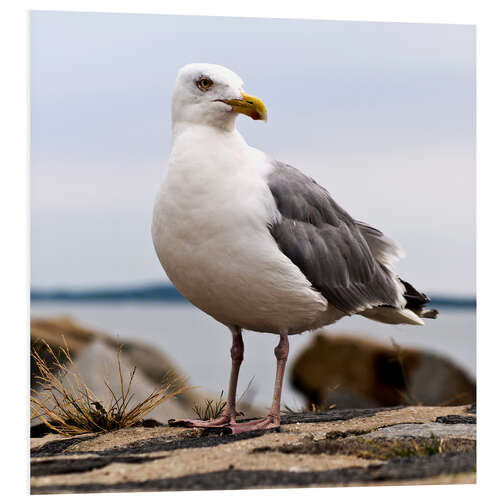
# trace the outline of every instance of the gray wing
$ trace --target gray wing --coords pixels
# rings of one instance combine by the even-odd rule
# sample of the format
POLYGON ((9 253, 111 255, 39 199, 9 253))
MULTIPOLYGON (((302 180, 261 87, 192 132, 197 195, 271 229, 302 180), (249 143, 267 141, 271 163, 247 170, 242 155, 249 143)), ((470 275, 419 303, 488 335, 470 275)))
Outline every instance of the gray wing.
POLYGON ((383 305, 402 307, 405 303, 399 281, 382 259, 378 260, 375 255, 394 254, 394 249, 388 252, 392 242, 377 230, 355 220, 337 204, 333 200, 327 191, 310 178, 291 166, 278 162, 274 162, 275 167, 268 178, 268 184, 282 218, 270 226, 270 231, 282 252, 301 270, 315 288, 323 294, 329 303, 348 314, 359 312, 369 307, 383 305))

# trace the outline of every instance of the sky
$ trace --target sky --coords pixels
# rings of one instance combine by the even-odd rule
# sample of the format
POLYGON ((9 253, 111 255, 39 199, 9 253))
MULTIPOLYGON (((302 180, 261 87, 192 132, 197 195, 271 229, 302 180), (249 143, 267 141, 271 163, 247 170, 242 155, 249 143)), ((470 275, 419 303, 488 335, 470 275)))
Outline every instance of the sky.
POLYGON ((244 78, 246 91, 261 98, 268 109, 268 123, 255 122, 242 115, 236 124, 248 143, 302 170, 328 189, 336 201, 354 217, 375 226, 398 242, 408 256, 397 265, 397 273, 423 291, 462 296, 475 294, 475 30, 473 26, 454 25, 226 18, 156 15, 31 12, 30 39, 31 284, 33 288, 116 286, 168 281, 154 253, 150 232, 154 196, 167 167, 170 144, 170 100, 177 69, 190 62, 209 62, 226 66, 244 78))

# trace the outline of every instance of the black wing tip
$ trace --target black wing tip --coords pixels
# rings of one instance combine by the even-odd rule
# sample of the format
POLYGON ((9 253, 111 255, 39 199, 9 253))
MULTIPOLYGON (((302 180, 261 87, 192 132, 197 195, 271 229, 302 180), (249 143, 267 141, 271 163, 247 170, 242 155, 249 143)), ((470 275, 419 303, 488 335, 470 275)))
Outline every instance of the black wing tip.
POLYGON ((436 309, 424 309, 424 305, 430 302, 430 298, 425 294, 416 290, 411 284, 399 278, 400 281, 406 289, 403 295, 406 301, 406 308, 409 309, 422 318, 426 318, 433 319, 437 318, 439 311, 436 309))
POLYGON ((439 315, 439 311, 436 309, 424 309, 419 315, 419 317, 429 319, 436 319, 438 316, 439 315))

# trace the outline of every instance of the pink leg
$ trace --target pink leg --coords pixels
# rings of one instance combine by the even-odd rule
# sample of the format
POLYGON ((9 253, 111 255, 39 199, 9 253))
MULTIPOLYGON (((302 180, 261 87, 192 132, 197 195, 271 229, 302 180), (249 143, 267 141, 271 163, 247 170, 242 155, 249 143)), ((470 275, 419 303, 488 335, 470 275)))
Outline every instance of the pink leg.
POLYGON ((231 353, 232 365, 229 384, 228 393, 227 405, 221 417, 227 421, 227 417, 229 416, 229 422, 234 423, 236 422, 236 417, 242 414, 236 411, 236 401, 237 385, 240 367, 244 356, 244 346, 240 327, 235 327, 230 330, 233 335, 233 341, 230 353, 231 353))
POLYGON ((231 422, 227 427, 231 429, 233 434, 255 430, 278 428, 280 425, 280 408, 282 387, 285 368, 289 350, 288 334, 281 334, 279 344, 274 350, 277 361, 277 366, 273 400, 271 410, 267 417, 261 419, 244 422, 236 423, 231 422))
POLYGON ((243 360, 244 346, 240 327, 230 327, 233 338, 232 346, 230 352, 231 353, 232 365, 228 393, 227 405, 220 417, 209 421, 199 420, 194 419, 178 420, 169 423, 172 425, 181 425, 189 427, 211 428, 216 427, 225 427, 229 424, 235 424, 237 416, 242 415, 236 409, 236 397, 238 377, 241 364, 243 360))

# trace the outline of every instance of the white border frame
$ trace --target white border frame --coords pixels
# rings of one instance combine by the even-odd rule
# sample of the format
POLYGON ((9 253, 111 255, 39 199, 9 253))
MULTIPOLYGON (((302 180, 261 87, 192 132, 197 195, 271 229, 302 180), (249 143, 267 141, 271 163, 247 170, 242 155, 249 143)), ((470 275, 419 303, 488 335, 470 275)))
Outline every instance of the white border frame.
MULTIPOLYGON (((348 2, 311 0, 294 4, 288 1, 273 2, 256 0, 243 3, 213 0, 182 2, 113 0, 35 1, 12 1, 1 16, 2 58, 1 97, 2 176, 1 211, 2 221, 1 276, 8 279, 2 280, 1 295, 4 353, 2 366, 3 398, 4 406, 2 414, 4 446, 4 456, 11 466, 4 465, 4 490, 9 499, 28 494, 27 440, 28 434, 28 341, 29 313, 28 276, 29 235, 26 222, 29 214, 28 147, 28 10, 48 10, 260 17, 461 24, 477 24, 478 68, 478 183, 477 231, 479 238, 477 249, 478 303, 478 393, 480 420, 478 439, 478 486, 442 486, 354 488, 318 489, 312 494, 326 497, 333 494, 341 498, 368 496, 375 498, 410 497, 451 494, 459 498, 483 492, 496 486, 498 427, 496 423, 499 403, 497 394, 499 340, 496 312, 500 307, 497 303, 499 275, 498 256, 500 252, 497 235, 498 231, 499 141, 498 120, 500 87, 497 48, 500 44, 498 23, 493 2, 486 0, 471 2, 444 0, 352 0, 348 2)), ((249 498, 271 493, 276 498, 298 498, 306 493, 305 489, 287 490, 260 490, 238 491, 237 495, 249 498)), ((168 494, 170 498, 219 497, 231 498, 235 492, 180 492, 168 494)), ((133 494, 120 493, 118 499, 139 498, 133 494)), ((89 497, 103 499, 103 493, 89 497)), ((153 497, 154 493, 140 496, 153 497)), ((58 494, 57 498, 70 497, 58 494)))

